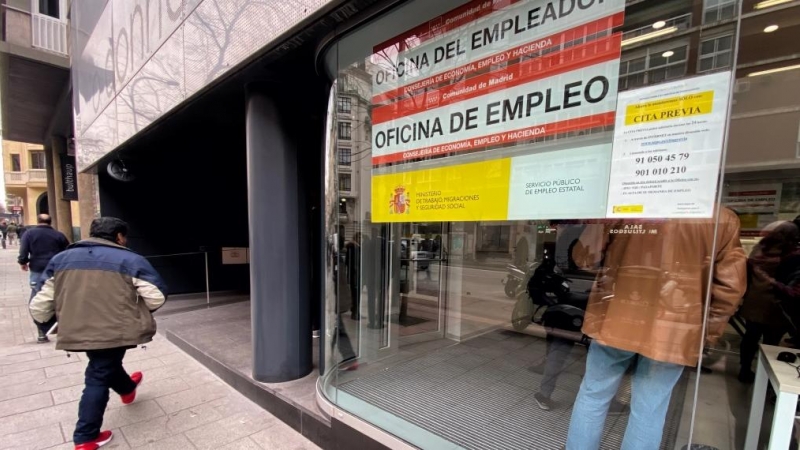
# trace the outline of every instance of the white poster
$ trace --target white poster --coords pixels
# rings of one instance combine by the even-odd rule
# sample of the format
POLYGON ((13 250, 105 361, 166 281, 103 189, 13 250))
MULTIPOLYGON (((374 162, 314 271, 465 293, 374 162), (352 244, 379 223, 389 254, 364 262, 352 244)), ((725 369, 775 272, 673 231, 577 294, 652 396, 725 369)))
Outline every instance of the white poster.
POLYGON ((512 158, 511 167, 508 220, 565 219, 601 218, 605 212, 611 153, 611 144, 602 144, 593 146, 548 152, 512 158))
POLYGON ((620 93, 618 101, 607 212, 608 218, 662 218, 685 217, 705 218, 713 216, 727 114, 731 73, 724 72, 620 93))

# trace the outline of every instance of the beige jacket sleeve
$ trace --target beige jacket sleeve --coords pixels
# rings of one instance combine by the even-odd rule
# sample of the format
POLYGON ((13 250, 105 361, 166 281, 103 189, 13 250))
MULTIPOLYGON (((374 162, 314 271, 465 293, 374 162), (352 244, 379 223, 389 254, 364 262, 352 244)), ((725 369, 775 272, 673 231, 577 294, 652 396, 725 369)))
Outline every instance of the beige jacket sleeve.
POLYGON ((54 285, 54 278, 49 278, 43 285, 41 289, 30 302, 29 309, 35 321, 42 323, 46 322, 54 316, 55 312, 54 285))

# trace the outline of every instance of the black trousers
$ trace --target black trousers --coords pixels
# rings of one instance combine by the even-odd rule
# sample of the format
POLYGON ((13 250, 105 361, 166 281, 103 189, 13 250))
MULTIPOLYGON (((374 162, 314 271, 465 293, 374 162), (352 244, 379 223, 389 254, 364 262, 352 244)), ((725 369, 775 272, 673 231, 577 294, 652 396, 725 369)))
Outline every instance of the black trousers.
POLYGON ((73 436, 74 444, 79 444, 92 441, 97 438, 101 430, 104 414, 109 398, 109 388, 121 395, 129 394, 136 389, 136 385, 125 371, 122 362, 127 348, 113 348, 111 349, 95 350, 86 352, 89 361, 85 374, 85 387, 79 405, 78 419, 73 436))
POLYGON ((745 334, 742 339, 740 347, 740 359, 741 371, 747 371, 752 370, 752 363, 758 351, 759 341, 763 338, 763 343, 767 345, 778 345, 786 331, 785 329, 755 322, 747 320, 745 326, 745 334))

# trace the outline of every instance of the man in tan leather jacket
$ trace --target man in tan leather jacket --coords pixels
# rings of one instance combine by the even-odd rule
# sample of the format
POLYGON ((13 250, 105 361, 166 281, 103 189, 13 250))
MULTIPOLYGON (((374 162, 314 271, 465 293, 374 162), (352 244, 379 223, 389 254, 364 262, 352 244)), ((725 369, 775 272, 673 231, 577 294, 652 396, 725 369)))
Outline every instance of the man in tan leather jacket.
POLYGON ((715 247, 715 225, 713 219, 680 219, 618 222, 604 226, 604 233, 596 233, 578 248, 593 248, 599 250, 588 256, 582 255, 583 264, 599 272, 587 307, 583 332, 592 338, 585 375, 574 407, 566 449, 592 450, 599 446, 608 407, 627 368, 635 362, 630 417, 621 449, 658 449, 671 393, 685 366, 698 366, 703 345, 712 345, 720 338, 730 317, 736 310, 746 289, 746 257, 739 241, 739 219, 731 210, 723 208, 720 213, 715 247), (707 321, 703 330, 709 276, 711 284, 707 321))

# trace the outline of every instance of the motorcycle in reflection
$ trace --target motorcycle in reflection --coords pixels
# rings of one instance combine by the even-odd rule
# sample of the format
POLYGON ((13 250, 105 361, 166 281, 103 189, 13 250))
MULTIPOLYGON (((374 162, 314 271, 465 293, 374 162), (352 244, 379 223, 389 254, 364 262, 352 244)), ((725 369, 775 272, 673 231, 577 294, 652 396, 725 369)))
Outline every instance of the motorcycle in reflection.
POLYGON ((518 289, 516 294, 517 300, 512 315, 512 326, 517 331, 522 331, 532 323, 565 331, 580 332, 589 298, 589 292, 572 292, 571 287, 572 281, 565 277, 552 258, 546 258, 541 264, 534 266, 524 280, 523 289, 518 289))
POLYGON ((510 298, 515 298, 519 293, 519 288, 525 286, 525 283, 538 265, 539 264, 527 262, 524 267, 520 267, 514 264, 507 264, 507 275, 502 281, 504 287, 505 295, 510 298))

